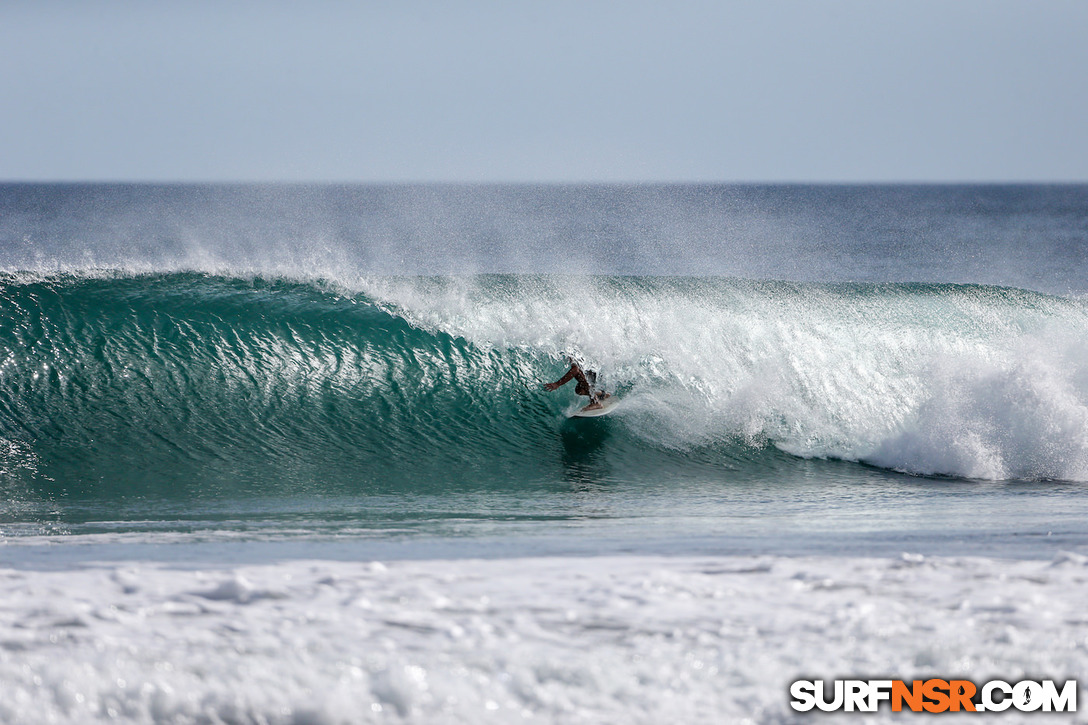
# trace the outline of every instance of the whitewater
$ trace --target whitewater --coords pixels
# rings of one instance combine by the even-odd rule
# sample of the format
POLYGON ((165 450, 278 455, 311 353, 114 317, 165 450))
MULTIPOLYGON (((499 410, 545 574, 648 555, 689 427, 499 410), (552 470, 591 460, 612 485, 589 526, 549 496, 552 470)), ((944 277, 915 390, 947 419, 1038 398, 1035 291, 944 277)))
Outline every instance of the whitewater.
MULTIPOLYGON (((0 185, 0 553, 0 718, 7 722, 537 722, 792 721, 787 684, 801 677, 949 675, 971 679, 1077 678, 1086 670, 1088 639, 1081 615, 1088 541, 1088 189, 1082 186, 970 187, 631 187, 7 185, 0 185), (580 359, 623 404, 603 420, 570 420, 579 403, 570 389, 543 390, 565 371, 567 355, 580 359)), ((891 714, 843 717, 883 723, 891 714)))

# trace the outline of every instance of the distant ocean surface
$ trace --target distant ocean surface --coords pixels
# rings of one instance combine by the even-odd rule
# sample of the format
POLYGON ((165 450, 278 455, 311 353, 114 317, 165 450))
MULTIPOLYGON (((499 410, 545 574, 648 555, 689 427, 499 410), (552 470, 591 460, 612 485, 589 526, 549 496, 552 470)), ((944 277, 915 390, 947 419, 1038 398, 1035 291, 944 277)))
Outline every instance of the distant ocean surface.
POLYGON ((1082 675, 1088 662, 1082 629, 1063 608, 1084 597, 1088 542, 1088 186, 439 186, 0 184, 0 575, 10 606, 0 614, 0 720, 179 722, 550 722, 787 720, 791 676, 912 673, 1082 675), (574 388, 542 389, 566 372, 565 355, 580 357, 621 404, 606 418, 577 421, 574 388), (825 641, 810 640, 814 620, 858 626, 859 655, 828 624, 825 641), (1049 622, 1023 621, 1036 594, 1052 602, 1049 622), (944 641, 907 636, 928 615, 944 641), (833 580, 841 575, 863 593, 846 602, 833 580), (972 610, 983 594, 1007 609, 972 610), (761 627, 761 646, 744 633, 761 627))

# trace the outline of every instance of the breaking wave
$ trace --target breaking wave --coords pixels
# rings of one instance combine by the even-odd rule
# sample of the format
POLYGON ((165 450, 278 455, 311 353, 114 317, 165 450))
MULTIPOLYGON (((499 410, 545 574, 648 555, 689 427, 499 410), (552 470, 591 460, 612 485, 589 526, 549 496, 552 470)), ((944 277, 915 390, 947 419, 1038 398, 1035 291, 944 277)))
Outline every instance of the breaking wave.
POLYGON ((485 276, 360 278, 345 283, 199 273, 47 275, 7 274, 0 282, 0 462, 7 487, 26 480, 57 494, 89 496, 139 495, 145 492, 206 496, 228 489, 402 491, 425 486, 515 485, 559 477, 582 446, 612 455, 619 469, 655 472, 692 464, 733 471, 783 456, 854 461, 909 473, 987 479, 1088 480, 1088 311, 1084 300, 1005 288, 959 285, 777 283, 715 278, 485 276), (539 383, 560 376, 566 351, 584 358, 623 402, 611 417, 586 424, 565 420, 576 403, 572 392, 545 393, 539 383))

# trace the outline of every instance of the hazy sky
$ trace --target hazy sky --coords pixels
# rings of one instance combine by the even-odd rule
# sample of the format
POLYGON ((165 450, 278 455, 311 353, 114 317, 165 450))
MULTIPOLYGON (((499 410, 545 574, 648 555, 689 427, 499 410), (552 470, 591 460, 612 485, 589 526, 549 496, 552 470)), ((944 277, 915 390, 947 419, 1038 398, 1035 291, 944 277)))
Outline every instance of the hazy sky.
POLYGON ((677 1, 512 0, 412 1, 1 0, 0 5, 0 180, 601 181, 1088 181, 1088 3, 1083 0, 817 0, 677 1))

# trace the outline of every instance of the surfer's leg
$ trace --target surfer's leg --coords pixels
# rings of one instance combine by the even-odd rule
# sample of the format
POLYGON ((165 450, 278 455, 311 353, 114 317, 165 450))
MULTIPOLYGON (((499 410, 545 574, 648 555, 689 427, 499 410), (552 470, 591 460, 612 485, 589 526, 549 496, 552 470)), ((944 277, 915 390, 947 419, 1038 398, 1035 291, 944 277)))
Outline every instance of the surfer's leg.
POLYGON ((590 403, 582 410, 594 410, 602 407, 600 401, 599 394, 587 385, 580 383, 576 386, 575 393, 589 397, 590 403))

